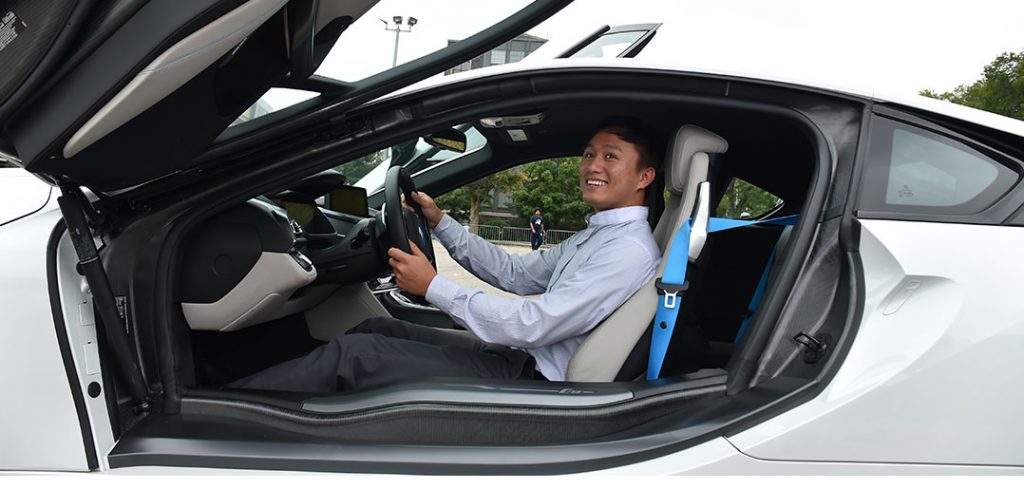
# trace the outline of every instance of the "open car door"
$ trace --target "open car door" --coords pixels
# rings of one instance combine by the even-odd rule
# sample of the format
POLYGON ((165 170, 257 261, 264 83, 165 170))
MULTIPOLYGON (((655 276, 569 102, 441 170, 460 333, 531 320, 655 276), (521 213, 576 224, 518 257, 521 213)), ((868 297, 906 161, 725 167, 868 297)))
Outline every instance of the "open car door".
MULTIPOLYGON (((175 179, 162 178, 202 166, 222 155, 267 138, 269 134, 340 116, 355 106, 441 72, 501 44, 554 14, 572 0, 536 0, 517 12, 435 52, 354 81, 342 81, 315 74, 336 43, 344 50, 367 50, 367 43, 345 38, 344 33, 360 21, 378 23, 377 13, 390 17, 391 11, 381 9, 374 0, 162 0, 120 2, 113 6, 90 1, 36 2, 10 1, 0 14, 0 65, 13 68, 0 77, 0 150, 10 160, 53 183, 82 185, 101 193, 128 188, 159 179, 163 187, 175 187, 175 179), (274 86, 304 89, 318 94, 315 108, 272 126, 255 124, 225 132, 226 128, 274 86)), ((453 7, 441 2, 431 10, 441 18, 453 7)), ((494 9, 480 4, 478 11, 494 9)))

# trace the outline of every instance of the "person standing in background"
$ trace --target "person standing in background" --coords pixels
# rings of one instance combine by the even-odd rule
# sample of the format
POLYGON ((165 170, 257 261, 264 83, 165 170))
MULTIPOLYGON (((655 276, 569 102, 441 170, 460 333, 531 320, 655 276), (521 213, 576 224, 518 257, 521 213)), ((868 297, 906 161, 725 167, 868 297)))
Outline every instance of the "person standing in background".
POLYGON ((541 208, 538 207, 534 209, 534 213, 529 219, 531 231, 531 244, 532 250, 537 250, 541 245, 544 242, 545 230, 541 208))

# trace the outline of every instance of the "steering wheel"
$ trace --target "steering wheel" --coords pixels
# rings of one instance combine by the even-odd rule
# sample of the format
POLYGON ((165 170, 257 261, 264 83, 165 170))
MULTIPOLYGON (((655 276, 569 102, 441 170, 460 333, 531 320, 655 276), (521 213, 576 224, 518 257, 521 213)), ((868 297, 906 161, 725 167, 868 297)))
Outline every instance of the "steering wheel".
POLYGON ((420 206, 412 197, 412 193, 416 191, 415 185, 409 174, 403 167, 395 166, 387 171, 384 188, 385 196, 384 219, 387 236, 395 247, 407 253, 413 254, 409 244, 410 239, 415 243, 425 255, 436 271, 437 268, 431 238, 431 233, 426 219, 420 206), (413 209, 412 211, 402 205, 402 195, 405 195, 405 203, 413 209))

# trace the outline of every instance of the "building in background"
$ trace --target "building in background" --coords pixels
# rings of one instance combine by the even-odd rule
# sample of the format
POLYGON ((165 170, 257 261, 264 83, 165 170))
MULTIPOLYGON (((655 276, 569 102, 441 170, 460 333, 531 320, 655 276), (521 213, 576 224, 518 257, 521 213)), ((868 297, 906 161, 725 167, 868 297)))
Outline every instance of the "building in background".
MULTIPOLYGON (((520 61, 548 41, 548 40, 527 34, 523 34, 485 53, 446 71, 446 75, 489 66, 513 63, 520 61)), ((449 40, 449 45, 454 44, 458 40, 449 40)))
POLYGON ((512 207, 512 199, 510 194, 502 193, 491 189, 489 202, 485 202, 481 205, 480 214, 480 223, 487 224, 494 221, 503 221, 509 225, 516 226, 523 226, 527 219, 520 217, 512 207))

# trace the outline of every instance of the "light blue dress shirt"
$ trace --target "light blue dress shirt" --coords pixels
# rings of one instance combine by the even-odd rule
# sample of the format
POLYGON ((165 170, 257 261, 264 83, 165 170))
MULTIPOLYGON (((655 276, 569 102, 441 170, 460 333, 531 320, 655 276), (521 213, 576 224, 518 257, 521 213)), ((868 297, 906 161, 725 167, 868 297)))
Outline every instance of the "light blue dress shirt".
POLYGON ((427 289, 426 299, 484 341, 524 349, 536 359, 537 367, 550 381, 564 381, 569 360, 597 324, 611 314, 655 274, 661 255, 647 222, 648 208, 641 206, 631 206, 594 213, 588 217, 588 227, 550 249, 535 251, 526 255, 515 255, 473 234, 446 214, 435 228, 434 234, 457 262, 479 278, 498 288, 519 295, 540 295, 534 298, 513 299, 488 295, 478 290, 459 285, 438 274, 427 289))

